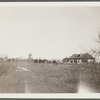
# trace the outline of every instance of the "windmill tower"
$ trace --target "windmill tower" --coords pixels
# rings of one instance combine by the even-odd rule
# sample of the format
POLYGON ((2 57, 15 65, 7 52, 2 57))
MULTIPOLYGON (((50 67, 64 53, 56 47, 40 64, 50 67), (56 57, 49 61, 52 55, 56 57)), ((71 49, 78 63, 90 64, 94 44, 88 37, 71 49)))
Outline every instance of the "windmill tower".
POLYGON ((31 52, 28 57, 28 60, 32 60, 33 58, 33 56, 31 52))

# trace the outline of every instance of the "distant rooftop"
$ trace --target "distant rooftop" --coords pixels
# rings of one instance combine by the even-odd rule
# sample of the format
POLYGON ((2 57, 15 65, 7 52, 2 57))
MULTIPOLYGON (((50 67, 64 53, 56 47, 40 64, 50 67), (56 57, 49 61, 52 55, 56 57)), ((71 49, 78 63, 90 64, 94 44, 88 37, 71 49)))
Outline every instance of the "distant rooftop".
POLYGON ((89 59, 93 59, 95 58, 91 55, 87 53, 83 53, 85 54, 74 54, 68 58, 79 58, 84 59, 85 58, 89 59))

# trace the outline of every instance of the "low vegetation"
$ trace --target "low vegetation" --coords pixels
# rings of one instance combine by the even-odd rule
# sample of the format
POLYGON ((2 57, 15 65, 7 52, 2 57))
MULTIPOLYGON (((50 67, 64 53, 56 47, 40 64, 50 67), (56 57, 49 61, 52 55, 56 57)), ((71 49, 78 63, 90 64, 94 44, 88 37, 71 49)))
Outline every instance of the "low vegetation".
POLYGON ((98 64, 85 64, 79 65, 75 64, 71 65, 73 64, 60 63, 56 64, 52 63, 34 63, 33 61, 23 60, 18 60, 16 61, 13 60, 9 61, 1 61, 0 64, 0 92, 3 93, 22 93, 26 92, 37 93, 76 93, 78 90, 78 85, 80 81, 86 81, 91 86, 95 88, 97 92, 100 92, 99 90, 100 80, 100 65, 98 64), (19 67, 22 67, 27 69, 31 71, 17 71, 15 70, 19 67))

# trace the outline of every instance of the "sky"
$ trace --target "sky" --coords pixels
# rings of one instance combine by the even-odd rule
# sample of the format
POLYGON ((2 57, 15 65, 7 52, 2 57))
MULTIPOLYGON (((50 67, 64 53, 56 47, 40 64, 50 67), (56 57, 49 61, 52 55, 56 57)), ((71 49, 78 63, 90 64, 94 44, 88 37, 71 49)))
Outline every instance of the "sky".
POLYGON ((38 58, 57 59, 62 59, 70 56, 74 53, 80 53, 84 52, 83 48, 88 49, 92 46, 95 41, 94 42, 94 37, 95 37, 100 28, 100 7, 87 7, 89 6, 83 7, 76 7, 70 6, 72 7, 64 6, 51 6, 47 7, 39 6, 40 7, 33 6, 29 6, 23 7, 19 6, 11 6, 13 7, 8 6, 2 7, 4 6, 0 6, 0 56, 4 55, 8 55, 8 57, 15 57, 13 58, 19 57, 23 57, 28 58, 29 53, 33 53, 33 58, 38 58))

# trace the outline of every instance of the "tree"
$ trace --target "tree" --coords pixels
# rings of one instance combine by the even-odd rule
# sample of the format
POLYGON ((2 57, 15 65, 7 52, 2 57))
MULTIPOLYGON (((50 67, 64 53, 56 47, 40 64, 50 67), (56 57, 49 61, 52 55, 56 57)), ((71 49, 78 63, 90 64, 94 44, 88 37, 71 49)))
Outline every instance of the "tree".
POLYGON ((90 54, 91 52, 93 56, 94 54, 94 56, 99 63, 100 61, 100 32, 98 33, 97 34, 97 35, 94 40, 95 40, 95 43, 94 48, 93 46, 90 50, 90 54))

